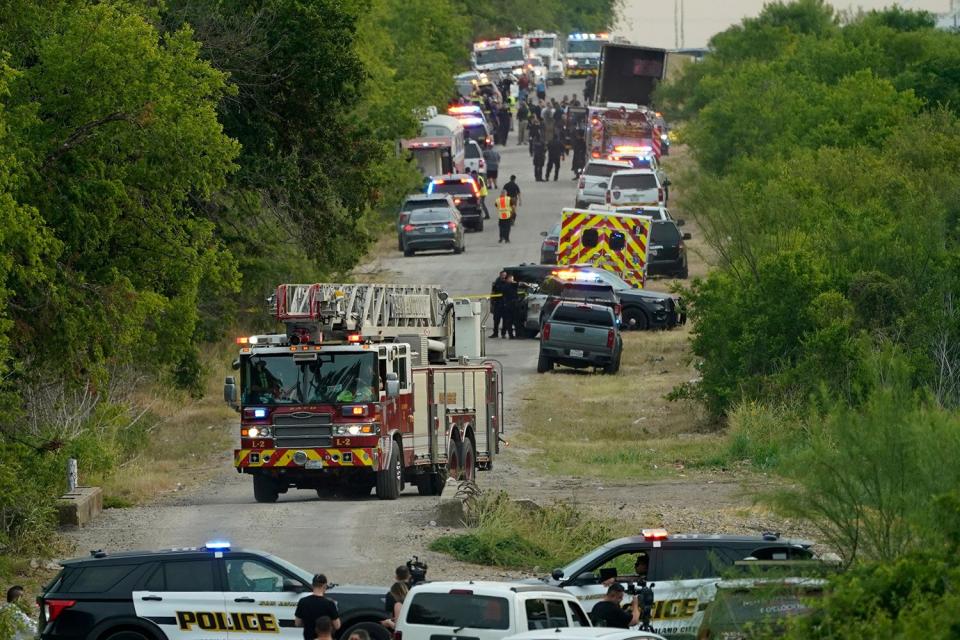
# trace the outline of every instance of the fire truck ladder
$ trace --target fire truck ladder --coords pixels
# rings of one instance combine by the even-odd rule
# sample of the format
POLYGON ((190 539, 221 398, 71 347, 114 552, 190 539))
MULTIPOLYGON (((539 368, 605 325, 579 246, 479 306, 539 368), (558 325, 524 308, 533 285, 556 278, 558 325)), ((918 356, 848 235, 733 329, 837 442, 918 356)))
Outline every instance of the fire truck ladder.
POLYGON ((316 283, 312 284, 283 284, 278 286, 274 300, 274 309, 277 319, 287 324, 288 332, 301 329, 311 332, 322 331, 324 335, 333 336, 359 332, 366 338, 394 339, 403 336, 416 335, 431 339, 443 339, 448 336, 450 323, 447 322, 448 296, 438 286, 427 285, 363 284, 316 283))

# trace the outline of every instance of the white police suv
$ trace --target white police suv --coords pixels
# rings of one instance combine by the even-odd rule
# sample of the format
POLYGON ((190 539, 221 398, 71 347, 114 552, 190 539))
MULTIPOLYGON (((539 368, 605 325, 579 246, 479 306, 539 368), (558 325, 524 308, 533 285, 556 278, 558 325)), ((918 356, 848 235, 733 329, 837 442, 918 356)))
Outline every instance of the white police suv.
MULTIPOLYGON (((96 550, 88 557, 61 562, 63 568, 37 599, 40 605, 39 638, 43 640, 265 640, 272 639, 300 640, 304 630, 294 627, 294 612, 299 599, 311 591, 312 574, 274 555, 257 551, 231 548, 227 542, 211 542, 204 546, 151 552, 127 552, 111 554, 96 550)), ((379 623, 384 617, 385 589, 373 587, 333 586, 327 596, 337 601, 341 616, 340 636, 347 638, 354 629, 365 628, 374 640, 389 640, 389 634, 379 623)))

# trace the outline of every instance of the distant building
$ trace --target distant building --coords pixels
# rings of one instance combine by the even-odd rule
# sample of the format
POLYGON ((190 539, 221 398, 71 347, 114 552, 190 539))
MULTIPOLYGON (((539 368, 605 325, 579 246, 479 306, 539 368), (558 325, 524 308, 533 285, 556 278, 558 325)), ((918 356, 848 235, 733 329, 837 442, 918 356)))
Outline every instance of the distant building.
POLYGON ((952 31, 960 31, 960 0, 951 0, 949 11, 937 15, 936 27, 940 29, 952 31))

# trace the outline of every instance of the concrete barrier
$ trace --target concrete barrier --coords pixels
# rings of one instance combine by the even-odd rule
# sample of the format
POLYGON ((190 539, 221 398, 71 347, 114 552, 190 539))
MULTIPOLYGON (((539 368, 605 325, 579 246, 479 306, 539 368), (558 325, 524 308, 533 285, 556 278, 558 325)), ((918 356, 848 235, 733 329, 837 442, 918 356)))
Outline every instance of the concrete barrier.
POLYGON ((100 487, 76 487, 74 490, 60 497, 57 504, 60 526, 75 526, 82 527, 89 523, 101 513, 103 506, 102 491, 100 487))

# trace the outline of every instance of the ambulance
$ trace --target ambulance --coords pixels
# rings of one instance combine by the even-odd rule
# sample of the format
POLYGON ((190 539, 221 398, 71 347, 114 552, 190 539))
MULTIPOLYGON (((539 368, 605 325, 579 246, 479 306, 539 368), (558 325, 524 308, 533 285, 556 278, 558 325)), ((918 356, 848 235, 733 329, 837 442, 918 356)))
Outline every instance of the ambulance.
POLYGON ((563 209, 561 216, 560 238, 557 255, 557 265, 591 264, 617 274, 626 282, 641 289, 645 283, 649 241, 652 221, 650 217, 621 212, 584 209, 563 209))

